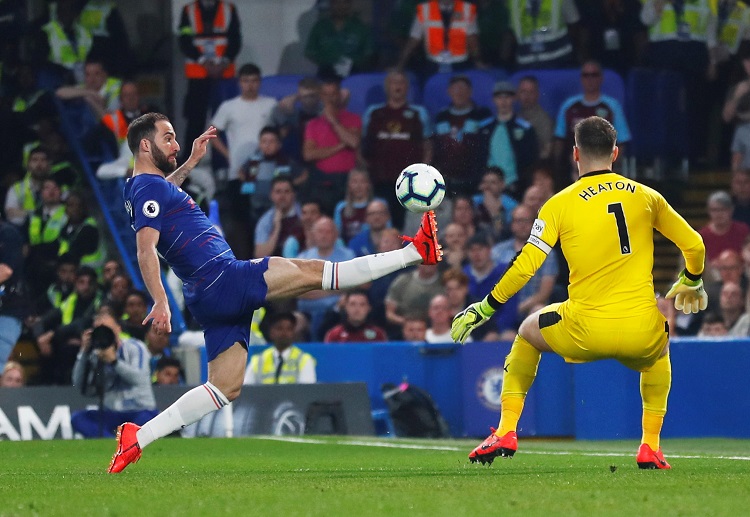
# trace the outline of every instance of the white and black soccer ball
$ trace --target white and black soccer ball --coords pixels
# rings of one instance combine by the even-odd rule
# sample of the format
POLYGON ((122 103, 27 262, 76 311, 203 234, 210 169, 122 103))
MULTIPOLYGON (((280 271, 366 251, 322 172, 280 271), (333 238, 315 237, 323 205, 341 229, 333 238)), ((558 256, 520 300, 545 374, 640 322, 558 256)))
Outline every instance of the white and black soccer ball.
POLYGON ((435 209, 443 201, 446 191, 445 182, 441 174, 436 168, 424 163, 411 164, 403 170, 397 179, 395 187, 396 197, 403 207, 412 212, 420 213, 435 209))

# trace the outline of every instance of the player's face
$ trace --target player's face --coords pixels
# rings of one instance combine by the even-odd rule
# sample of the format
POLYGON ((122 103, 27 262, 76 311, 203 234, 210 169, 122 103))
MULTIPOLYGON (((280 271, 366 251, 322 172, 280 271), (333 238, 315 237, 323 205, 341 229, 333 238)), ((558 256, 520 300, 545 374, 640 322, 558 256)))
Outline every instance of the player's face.
POLYGON ((177 155, 180 150, 180 147, 176 140, 174 130, 170 122, 161 120, 156 123, 156 133, 154 139, 151 143, 150 150, 153 163, 159 170, 166 174, 173 172, 177 167, 177 155))

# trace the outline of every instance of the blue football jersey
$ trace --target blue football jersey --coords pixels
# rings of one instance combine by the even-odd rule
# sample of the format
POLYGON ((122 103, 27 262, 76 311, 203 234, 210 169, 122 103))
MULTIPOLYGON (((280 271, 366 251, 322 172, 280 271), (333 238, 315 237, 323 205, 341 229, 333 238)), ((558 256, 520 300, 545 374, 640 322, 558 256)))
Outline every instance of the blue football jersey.
POLYGON ((157 250, 183 282, 191 285, 198 284, 209 285, 219 276, 228 262, 236 258, 226 241, 188 194, 159 175, 149 174, 141 174, 127 180, 124 191, 125 208, 129 215, 131 226, 136 233, 143 227, 152 227, 160 232, 157 250))

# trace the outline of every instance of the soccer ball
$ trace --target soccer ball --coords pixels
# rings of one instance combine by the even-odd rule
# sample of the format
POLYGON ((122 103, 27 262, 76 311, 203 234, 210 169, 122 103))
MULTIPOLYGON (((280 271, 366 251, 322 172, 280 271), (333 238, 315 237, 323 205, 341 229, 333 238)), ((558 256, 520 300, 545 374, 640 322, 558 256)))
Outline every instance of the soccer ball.
POLYGON ((406 167, 400 174, 396 182, 395 191, 397 199, 403 207, 412 212, 420 213, 435 209, 442 201, 446 193, 445 182, 440 172, 432 166, 422 163, 417 163, 406 167))

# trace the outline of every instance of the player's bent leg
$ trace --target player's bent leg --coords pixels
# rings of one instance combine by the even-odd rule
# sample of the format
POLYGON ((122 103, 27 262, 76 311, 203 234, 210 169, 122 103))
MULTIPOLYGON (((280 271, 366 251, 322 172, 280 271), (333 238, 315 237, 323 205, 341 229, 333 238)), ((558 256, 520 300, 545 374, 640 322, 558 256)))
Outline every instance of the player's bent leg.
POLYGON ((118 447, 112 459, 108 473, 119 473, 130 464, 137 462, 140 458, 142 449, 154 441, 195 422, 207 414, 222 408, 239 395, 244 375, 244 371, 247 360, 247 351, 240 343, 236 343, 228 349, 220 353, 216 358, 209 362, 209 381, 188 391, 169 407, 141 427, 129 422, 118 427, 117 436, 118 447))
POLYGON ((325 262, 321 260, 288 259, 279 257, 270 257, 268 267, 263 276, 268 288, 266 299, 271 300, 276 300, 294 297, 322 288, 323 271, 325 262))
POLYGON ((671 385, 671 361, 668 353, 659 358, 648 370, 641 373, 640 387, 643 404, 643 412, 642 423, 643 429, 642 442, 637 455, 637 462, 640 469, 667 469, 671 468, 664 458, 660 446, 660 434, 667 407, 667 401, 671 385))
POLYGON ((551 351, 539 329, 539 311, 527 317, 521 326, 508 355, 505 360, 503 382, 501 394, 501 417, 498 429, 491 428, 492 434, 469 454, 470 462, 492 463, 495 457, 512 457, 517 449, 517 425, 523 410, 526 395, 535 378, 542 351, 551 351))

